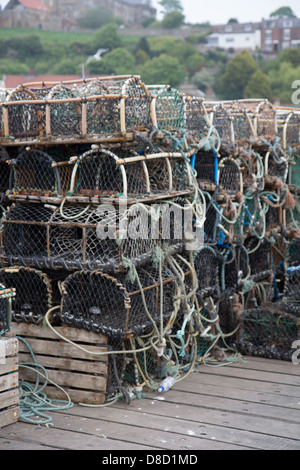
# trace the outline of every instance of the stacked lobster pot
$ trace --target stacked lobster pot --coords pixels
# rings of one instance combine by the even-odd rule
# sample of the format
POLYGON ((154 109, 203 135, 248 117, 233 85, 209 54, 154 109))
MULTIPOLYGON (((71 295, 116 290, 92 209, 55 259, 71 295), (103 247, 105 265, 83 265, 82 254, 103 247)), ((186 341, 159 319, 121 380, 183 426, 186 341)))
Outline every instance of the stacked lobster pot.
POLYGON ((16 294, 12 309, 12 321, 39 324, 46 317, 54 326, 62 324, 104 335, 108 338, 110 372, 107 387, 107 399, 124 394, 124 383, 135 390, 136 385, 144 384, 155 390, 166 375, 182 376, 182 362, 188 371, 200 353, 197 338, 205 329, 196 305, 196 281, 193 254, 200 242, 205 218, 205 198, 198 186, 190 163, 186 132, 186 112, 184 95, 176 90, 163 86, 151 89, 143 84, 138 76, 121 76, 60 83, 28 83, 8 92, 1 106, 1 122, 0 133, 2 162, 8 172, 4 191, 6 204, 2 218, 0 282, 15 289, 16 294))
POLYGON ((223 342, 241 353, 286 359, 291 359, 293 341, 299 337, 298 324, 300 310, 299 299, 297 261, 292 264, 288 249, 297 245, 299 238, 299 182, 297 178, 297 167, 299 159, 299 148, 300 114, 294 111, 277 109, 267 100, 241 100, 221 102, 210 102, 198 100, 202 110, 201 115, 205 120, 200 141, 189 143, 194 151, 191 162, 198 184, 206 199, 206 219, 204 225, 204 246, 201 251, 198 273, 199 282, 207 273, 203 266, 210 247, 210 269, 214 269, 213 279, 219 278, 218 289, 212 281, 209 300, 210 309, 218 318, 218 328, 223 342), (285 326, 286 322, 291 322, 291 328, 285 326))
POLYGON ((186 96, 178 90, 166 85, 146 86, 138 76, 117 76, 62 83, 30 83, 7 91, 0 106, 0 122, 1 166, 3 164, 0 284, 16 293, 12 300, 11 315, 15 322, 39 323, 46 317, 54 327, 60 324, 106 336, 110 350, 107 399, 134 396, 143 386, 156 390, 161 380, 170 375, 176 380, 190 373, 195 363, 227 359, 240 353, 290 359, 293 341, 298 338, 300 281, 299 274, 299 131, 300 115, 293 111, 277 109, 267 100, 242 100, 210 103, 200 98, 186 96))

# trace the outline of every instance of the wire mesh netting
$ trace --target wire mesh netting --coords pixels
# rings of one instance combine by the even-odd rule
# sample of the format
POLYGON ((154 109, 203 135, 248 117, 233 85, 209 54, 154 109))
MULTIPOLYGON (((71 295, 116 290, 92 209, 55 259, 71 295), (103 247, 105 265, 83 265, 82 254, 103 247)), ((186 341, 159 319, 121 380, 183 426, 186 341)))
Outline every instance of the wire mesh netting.
POLYGON ((7 96, 5 102, 0 105, 2 118, 2 137, 13 137, 21 141, 31 140, 38 141, 46 136, 48 140, 57 140, 67 137, 75 141, 88 135, 99 136, 109 140, 112 134, 117 134, 131 130, 149 131, 153 126, 151 104, 151 97, 149 91, 137 76, 115 77, 73 82, 64 82, 49 84, 38 83, 22 85, 11 91, 7 96))
POLYGON ((15 291, 14 288, 8 288, 4 285, 0 284, 0 337, 6 332, 10 330, 11 324, 12 301, 15 295, 15 291))
POLYGON ((12 311, 12 321, 39 324, 42 320, 50 308, 60 303, 60 295, 58 283, 65 278, 67 274, 63 272, 46 272, 22 266, 12 266, 0 269, 0 282, 7 286, 12 286, 15 290, 16 294, 13 302, 12 311))

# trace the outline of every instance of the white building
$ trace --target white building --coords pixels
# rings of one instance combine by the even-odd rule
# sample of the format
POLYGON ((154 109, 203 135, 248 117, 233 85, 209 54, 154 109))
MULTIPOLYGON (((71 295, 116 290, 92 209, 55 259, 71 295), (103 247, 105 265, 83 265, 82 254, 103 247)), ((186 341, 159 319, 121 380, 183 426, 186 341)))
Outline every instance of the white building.
POLYGON ((218 26, 213 26, 213 33, 207 36, 206 41, 207 46, 218 47, 226 49, 232 48, 236 50, 249 50, 253 51, 257 48, 260 49, 261 45, 261 23, 247 23, 243 24, 237 23, 227 23, 229 24, 218 26))

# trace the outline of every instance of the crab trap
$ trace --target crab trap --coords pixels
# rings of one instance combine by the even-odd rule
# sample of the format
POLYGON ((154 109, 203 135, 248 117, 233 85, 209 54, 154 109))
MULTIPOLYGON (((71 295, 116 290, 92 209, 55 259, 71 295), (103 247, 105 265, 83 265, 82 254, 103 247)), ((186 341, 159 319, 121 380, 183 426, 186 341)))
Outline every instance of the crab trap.
POLYGON ((11 287, 6 287, 6 285, 0 283, 0 337, 6 332, 10 330, 11 326, 12 308, 12 302, 16 294, 15 288, 11 287))
POLYGON ((300 115, 297 113, 289 111, 282 109, 284 110, 277 110, 276 114, 277 132, 280 139, 280 143, 283 149, 287 150, 286 149, 290 148, 295 149, 299 148, 300 140, 300 115))
POLYGON ((227 193, 234 193, 238 192, 243 193, 243 183, 242 172, 238 161, 230 157, 225 157, 220 160, 219 167, 219 188, 227 193))
POLYGON ((11 312, 12 320, 16 322, 38 324, 42 321, 48 310, 56 305, 59 305, 61 301, 59 284, 64 280, 68 273, 61 271, 51 271, 49 270, 43 271, 28 267, 20 266, 12 266, 0 269, 0 282, 7 286, 12 286, 16 293, 11 312))
MULTIPOLYGON (((182 293, 179 280, 176 274, 165 264, 161 266, 152 264, 144 268, 135 269, 130 273, 117 275, 113 277, 100 271, 77 271, 66 278, 61 286, 62 292, 61 306, 59 315, 64 324, 100 333, 108 337, 112 340, 121 342, 127 339, 147 335, 154 331, 155 336, 161 331, 170 328, 172 324, 179 314, 180 303, 175 301, 182 293)), ((184 273, 184 279, 192 274, 187 268, 184 273)))
POLYGON ((242 315, 239 333, 239 337, 236 343, 238 350, 245 355, 262 357, 285 360, 291 360, 293 342, 299 338, 299 316, 287 313, 284 309, 280 308, 280 304, 275 303, 267 306, 259 307, 252 309, 245 310, 242 315))
MULTIPOLYGON (((183 230, 179 231, 174 228, 174 217, 169 214, 169 204, 148 206, 140 204, 126 207, 102 204, 97 206, 71 204, 58 207, 39 204, 25 203, 16 203, 9 208, 2 220, 1 248, 2 254, 1 258, 4 266, 17 264, 39 268, 60 269, 101 269, 105 271, 113 271, 121 267, 125 258, 137 265, 142 265, 148 262, 151 257, 153 250, 161 241, 168 246, 173 246, 175 251, 182 248, 183 240, 183 230), (168 227, 162 232, 159 224, 165 216, 163 228, 168 222, 168 227), (168 214, 172 222, 169 223, 168 214)), ((177 205, 177 209, 183 217, 184 208, 177 205)))
POLYGON ((204 140, 204 142, 209 134, 208 116, 207 116, 203 98, 187 96, 185 98, 186 120, 186 139, 189 145, 196 144, 204 140))
POLYGON ((195 273, 198 282, 197 295, 202 300, 208 297, 218 299, 220 295, 220 285, 216 281, 219 277, 219 266, 220 262, 218 256, 218 254, 213 247, 205 245, 197 251, 194 256, 194 265, 195 273))
POLYGON ((74 165, 71 180, 69 195, 66 199, 70 201, 75 200, 83 202, 95 201, 106 198, 110 200, 124 198, 128 201, 144 198, 154 200, 159 197, 174 196, 194 191, 192 175, 190 165, 180 152, 159 152, 151 154, 147 153, 140 155, 133 148, 108 150, 104 148, 95 148, 86 152, 73 161, 74 165))
POLYGON ((52 198, 62 198, 69 191, 71 180, 71 174, 72 168, 67 161, 63 162, 57 162, 47 153, 37 149, 31 149, 21 152, 16 158, 9 161, 10 168, 9 189, 7 195, 10 200, 43 200, 48 201, 52 198))
POLYGON ((212 149, 207 151, 203 150, 199 150, 192 159, 192 166, 195 171, 197 181, 199 185, 202 189, 214 189, 218 183, 219 177, 219 158, 216 152, 212 149))
POLYGON ((15 145, 24 142, 42 143, 46 141, 56 143, 87 141, 99 140, 131 140, 125 133, 134 131, 149 132, 153 127, 153 117, 152 100, 149 91, 137 76, 114 76, 73 82, 29 83, 19 86, 8 94, 5 102, 0 104, 2 111, 2 139, 6 145, 15 145))
POLYGON ((165 85, 149 85, 146 87, 150 90, 153 100, 155 116, 155 126, 158 130, 170 135, 167 133, 174 133, 174 137, 178 133, 185 133, 186 129, 185 102, 185 97, 180 91, 168 85, 164 86, 165 85))
POLYGON ((228 103, 228 105, 225 101, 224 106, 230 116, 232 121, 233 133, 233 140, 236 145, 246 148, 255 134, 253 123, 249 114, 245 108, 241 106, 236 102, 228 103))
POLYGON ((207 103, 205 102, 204 104, 209 120, 210 125, 214 127, 218 135, 220 140, 220 144, 222 149, 230 152, 233 146, 234 139, 232 121, 231 117, 229 113, 225 107, 221 104, 207 103))

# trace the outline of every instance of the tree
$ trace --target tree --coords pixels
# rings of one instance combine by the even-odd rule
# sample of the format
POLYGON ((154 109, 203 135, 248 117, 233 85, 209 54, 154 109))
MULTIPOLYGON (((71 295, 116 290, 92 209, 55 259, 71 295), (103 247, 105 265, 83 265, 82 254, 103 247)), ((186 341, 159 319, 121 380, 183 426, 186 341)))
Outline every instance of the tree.
POLYGON ((180 0, 160 0, 159 4, 163 9, 163 14, 165 14, 176 11, 181 13, 183 12, 183 8, 180 2, 180 0))
POLYGON ((300 74, 300 64, 296 68, 287 62, 282 62, 280 65, 279 70, 271 70, 268 74, 273 94, 281 103, 291 106, 292 104, 292 95, 294 91, 292 88, 293 81, 299 80, 300 74))
POLYGON ((118 26, 114 23, 110 23, 103 26, 94 34, 93 39, 93 45, 95 51, 101 48, 106 48, 112 50, 116 48, 121 47, 122 43, 121 37, 118 33, 118 26))
POLYGON ((270 17, 283 16, 287 16, 292 18, 296 18, 296 16, 290 7, 286 6, 287 7, 281 7, 276 10, 270 14, 270 17))
POLYGON ((269 77, 260 70, 256 70, 251 76, 244 90, 244 97, 249 98, 260 98, 271 99, 273 94, 271 87, 271 83, 269 77))
POLYGON ((173 87, 177 87, 184 79, 186 74, 184 66, 180 63, 178 59, 170 56, 166 54, 162 54, 158 57, 156 57, 146 62, 142 68, 141 73, 141 78, 143 82, 150 85, 153 84, 168 84, 173 87))
POLYGON ((238 99, 243 98, 244 94, 244 90, 248 83, 252 74, 259 68, 254 58, 247 51, 243 51, 238 54, 229 61, 226 67, 224 75, 221 77, 221 81, 220 85, 222 93, 223 99, 238 99))

